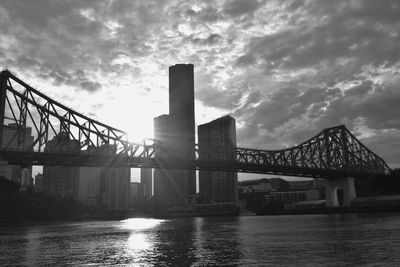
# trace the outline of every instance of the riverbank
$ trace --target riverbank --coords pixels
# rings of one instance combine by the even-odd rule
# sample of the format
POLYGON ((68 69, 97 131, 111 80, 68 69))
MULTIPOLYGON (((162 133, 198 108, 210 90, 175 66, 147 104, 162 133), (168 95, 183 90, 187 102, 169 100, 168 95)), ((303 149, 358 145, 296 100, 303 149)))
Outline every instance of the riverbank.
POLYGON ((273 211, 263 210, 255 211, 256 215, 289 215, 310 214, 324 214, 347 213, 369 213, 392 212, 400 212, 400 206, 393 206, 379 207, 375 206, 355 207, 349 206, 351 207, 340 207, 326 208, 304 209, 290 209, 278 211, 273 211))

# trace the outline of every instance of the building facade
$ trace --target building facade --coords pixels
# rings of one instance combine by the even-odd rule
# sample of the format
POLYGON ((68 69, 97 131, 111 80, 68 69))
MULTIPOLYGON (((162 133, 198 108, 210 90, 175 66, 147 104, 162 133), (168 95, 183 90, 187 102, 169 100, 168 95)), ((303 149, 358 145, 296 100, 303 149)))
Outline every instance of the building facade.
MULTIPOLYGON (((169 115, 162 115, 154 119, 154 136, 165 149, 157 151, 155 155, 156 159, 168 159, 170 160, 174 158, 187 160, 195 158, 195 129, 194 106, 194 72, 192 64, 177 64, 169 68, 169 115)), ((154 174, 154 198, 160 205, 167 206, 176 206, 188 204, 196 193, 196 178, 195 171, 191 170, 179 170, 155 169, 154 174)))
MULTIPOLYGON (((158 205, 163 206, 177 206, 186 204, 187 188, 187 180, 185 175, 186 171, 184 170, 177 170, 158 168, 154 170, 154 198, 158 205)), ((159 142, 160 146, 155 155, 155 160, 166 160, 175 157, 176 153, 174 146, 175 133, 174 130, 174 122, 170 115, 162 115, 154 119, 154 138, 159 142)))
POLYGON ((135 182, 131 182, 130 184, 130 188, 129 207, 132 208, 136 208, 141 207, 144 203, 144 187, 142 183, 135 182))
MULTIPOLYGON (((80 171, 79 167, 73 166, 48 166, 44 165, 43 168, 43 185, 44 191, 57 196, 62 197, 71 197, 76 200, 79 200, 79 179, 80 171)), ((46 143, 45 152, 64 153, 79 153, 80 149, 79 141, 73 140, 70 139, 68 133, 62 132, 46 143)))
POLYGON ((258 179, 246 180, 239 182, 239 191, 241 194, 260 193, 267 193, 273 191, 273 189, 269 180, 265 178, 261 178, 263 179, 258 179))
POLYGON ((43 174, 38 174, 35 176, 34 183, 34 191, 37 192, 41 192, 45 191, 44 189, 43 178, 43 174))
MULTIPOLYGON (((234 160, 236 156, 236 133, 235 120, 229 116, 225 116, 211 122, 198 126, 199 160, 234 160)), ((237 172, 231 172, 200 170, 199 173, 199 186, 201 202, 206 203, 237 202, 238 200, 238 189, 237 172)))
POLYGON ((144 202, 147 203, 151 198, 153 194, 153 190, 152 173, 152 169, 150 168, 141 168, 140 173, 140 182, 143 189, 143 194, 144 202))
MULTIPOLYGON (((193 64, 177 64, 169 67, 169 113, 173 122, 173 127, 171 132, 173 139, 173 144, 175 155, 182 158, 191 160, 195 158, 195 118, 194 95, 194 68, 193 64)), ((196 194, 196 174, 194 170, 180 170, 174 173, 176 174, 178 180, 183 179, 180 183, 185 194, 185 203, 191 197, 196 194)))
MULTIPOLYGON (((130 168, 122 167, 81 167, 79 175, 79 200, 84 204, 90 207, 103 210, 124 210, 129 208, 130 168)), ((87 152, 88 153, 100 154, 109 152, 110 148, 112 153, 115 153, 115 148, 109 145, 105 145, 99 148, 89 148, 87 152)))
MULTIPOLYGON (((16 150, 20 148, 25 150, 30 148, 35 138, 32 135, 32 130, 29 126, 23 129, 18 129, 17 124, 13 123, 14 124, 3 125, 2 142, 2 147, 7 147, 8 150, 16 150)), ((8 165, 8 162, 4 161, 0 161, 0 175, 10 180, 25 186, 32 186, 32 166, 27 167, 28 177, 26 180, 23 180, 22 170, 20 166, 12 165, 8 165)))

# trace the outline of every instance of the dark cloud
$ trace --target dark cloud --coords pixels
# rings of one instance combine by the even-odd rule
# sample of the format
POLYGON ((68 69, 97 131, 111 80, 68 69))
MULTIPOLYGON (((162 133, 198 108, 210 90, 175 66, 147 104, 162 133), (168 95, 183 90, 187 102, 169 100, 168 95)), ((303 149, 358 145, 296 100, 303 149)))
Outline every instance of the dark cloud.
POLYGON ((259 8, 260 4, 261 3, 257 0, 230 0, 226 1, 223 7, 223 12, 226 14, 234 17, 244 15, 253 15, 254 12, 259 8))
POLYGON ((214 45, 218 43, 223 40, 222 36, 218 34, 211 34, 206 38, 196 38, 192 39, 192 43, 198 45, 208 45, 206 46, 214 45))
POLYGON ((228 90, 221 91, 215 88, 205 88, 196 92, 196 99, 203 102, 206 105, 212 107, 217 107, 221 109, 230 110, 234 109, 240 106, 240 101, 243 96, 243 92, 236 90, 226 89, 228 90))
POLYGON ((101 89, 101 85, 99 82, 93 81, 85 71, 81 69, 75 71, 62 69, 60 66, 55 66, 41 62, 32 58, 27 57, 26 55, 21 55, 23 56, 18 57, 16 62, 12 61, 8 61, 10 62, 8 67, 12 70, 13 69, 20 69, 26 72, 31 72, 31 75, 35 77, 35 76, 48 81, 52 81, 53 84, 58 86, 63 85, 75 86, 77 90, 83 90, 87 91, 91 93, 95 92, 101 89))
MULTIPOLYGON (((392 64, 399 61, 400 37, 400 24, 396 24, 390 31, 385 31, 383 26, 379 27, 380 14, 375 17, 366 15, 373 9, 370 2, 361 1, 361 6, 355 10, 351 8, 345 8, 340 12, 334 12, 333 7, 326 10, 321 8, 331 4, 324 5, 319 2, 315 5, 323 7, 312 9, 315 13, 309 12, 309 24, 260 37, 253 38, 249 43, 246 53, 237 58, 237 66, 247 66, 255 63, 256 58, 261 67, 268 71, 280 69, 294 69, 312 67, 325 61, 335 63, 342 58, 355 60, 359 67, 357 71, 365 64, 372 64, 376 66, 382 64, 392 64), (312 17, 317 14, 325 18, 317 23, 312 17)), ((377 13, 383 13, 385 9, 394 20, 395 18, 391 5, 381 5, 377 13)), ((399 18, 400 10, 397 14, 397 23, 399 18)))
POLYGON ((191 9, 187 10, 185 14, 190 17, 197 20, 198 22, 207 23, 213 23, 219 20, 222 20, 223 15, 221 13, 218 9, 210 4, 198 11, 197 12, 191 9))
MULTIPOLYGON (((379 131, 387 129, 394 129, 400 132, 400 119, 397 114, 400 114, 400 92, 398 88, 387 85, 382 85, 366 82, 343 91, 339 89, 325 89, 313 88, 303 91, 296 88, 287 88, 277 91, 270 96, 268 100, 262 102, 255 107, 248 106, 243 110, 236 112, 240 121, 244 121, 259 131, 264 131, 268 134, 263 142, 253 136, 253 140, 268 144, 272 136, 279 136, 280 144, 284 143, 292 145, 300 143, 315 135, 322 129, 338 125, 345 124, 351 131, 356 129, 361 121, 365 127, 379 131)), ((244 133, 247 138, 251 137, 250 130, 246 126, 238 132, 244 133)), ((258 102, 260 98, 256 98, 254 103, 258 102)))
POLYGON ((101 88, 101 84, 97 82, 90 81, 86 80, 88 81, 83 81, 79 83, 80 87, 85 90, 93 93, 93 92, 97 91, 101 88))

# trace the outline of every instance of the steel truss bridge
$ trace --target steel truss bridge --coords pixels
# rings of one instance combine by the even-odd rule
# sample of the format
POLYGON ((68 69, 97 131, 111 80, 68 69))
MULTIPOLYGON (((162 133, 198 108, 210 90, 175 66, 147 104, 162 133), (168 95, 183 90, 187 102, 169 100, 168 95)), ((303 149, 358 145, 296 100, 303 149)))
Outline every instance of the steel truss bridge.
POLYGON ((175 156, 161 159, 156 156, 160 151, 167 151, 171 149, 154 140, 147 140, 140 144, 129 142, 125 132, 92 119, 75 111, 43 94, 15 76, 7 70, 3 70, 0 75, 0 159, 12 165, 28 166, 33 165, 136 167, 225 171, 229 171, 333 179, 348 177, 360 178, 390 173, 390 169, 385 161, 366 147, 343 125, 326 129, 307 141, 290 148, 279 150, 261 150, 257 149, 216 147, 200 148, 196 145, 194 149, 194 160, 186 159, 175 156), (206 159, 200 156, 205 153, 229 155, 221 159, 206 159))

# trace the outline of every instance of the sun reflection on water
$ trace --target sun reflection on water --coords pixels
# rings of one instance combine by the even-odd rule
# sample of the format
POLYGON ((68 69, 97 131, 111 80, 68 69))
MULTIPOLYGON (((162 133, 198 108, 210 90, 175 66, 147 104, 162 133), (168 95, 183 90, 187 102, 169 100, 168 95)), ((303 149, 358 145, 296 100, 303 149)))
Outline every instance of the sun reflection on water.
POLYGON ((121 226, 122 229, 133 230, 143 230, 153 228, 159 225, 166 220, 147 218, 131 218, 129 219, 128 219, 121 221, 122 225, 121 226))
POLYGON ((146 250, 150 248, 151 248, 152 244, 147 240, 147 235, 143 233, 134 233, 130 235, 127 245, 128 249, 135 251, 140 250, 146 250))
POLYGON ((134 262, 138 263, 142 263, 142 260, 152 254, 154 249, 154 234, 158 226, 162 224, 165 220, 156 219, 148 218, 132 218, 121 221, 121 229, 127 230, 130 232, 129 237, 126 242, 125 251, 125 255, 131 258, 134 262))

